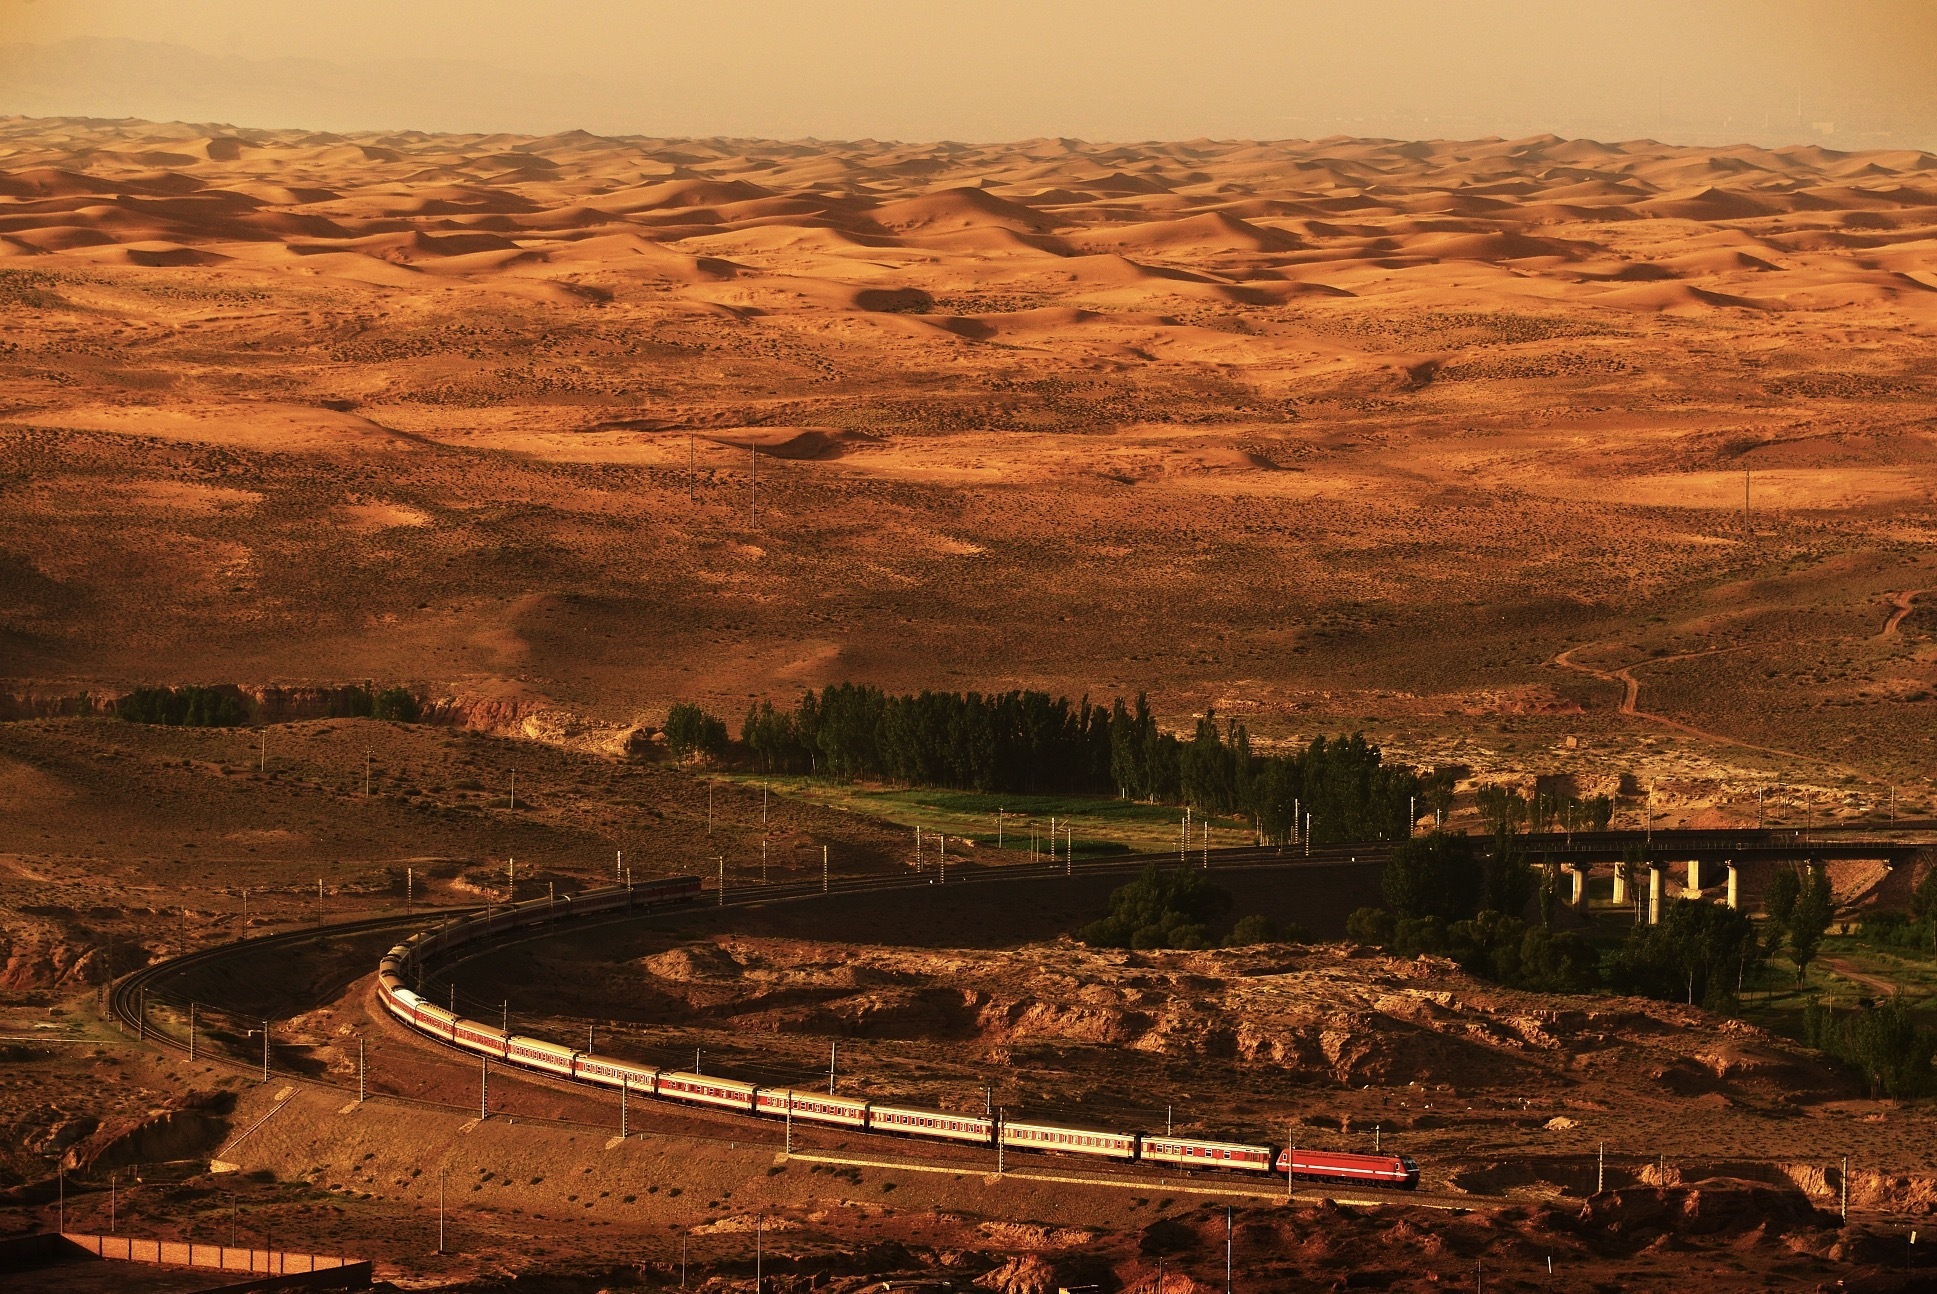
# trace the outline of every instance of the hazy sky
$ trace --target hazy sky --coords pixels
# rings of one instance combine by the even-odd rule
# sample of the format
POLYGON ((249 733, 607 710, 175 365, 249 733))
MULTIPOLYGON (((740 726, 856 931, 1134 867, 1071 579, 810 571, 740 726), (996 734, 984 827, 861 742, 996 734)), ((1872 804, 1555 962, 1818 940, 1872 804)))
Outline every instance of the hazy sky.
POLYGON ((324 5, 255 0, 0 0, 0 112, 168 118, 267 126, 753 136, 994 140, 1051 134, 1104 139, 1320 136, 1339 133, 1417 137, 1557 133, 1698 143, 1819 141, 1839 147, 1937 147, 1937 0, 1274 0, 975 0, 971 3, 924 0, 551 0, 332 0, 324 5))

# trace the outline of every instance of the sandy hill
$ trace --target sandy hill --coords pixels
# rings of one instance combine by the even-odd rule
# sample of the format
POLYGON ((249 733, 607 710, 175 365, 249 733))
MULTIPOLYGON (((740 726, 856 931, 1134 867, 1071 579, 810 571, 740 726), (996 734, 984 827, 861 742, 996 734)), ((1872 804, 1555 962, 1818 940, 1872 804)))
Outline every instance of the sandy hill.
MULTIPOLYGON (((693 696, 737 717, 749 699, 850 676, 906 686, 1044 686, 1097 697, 1148 688, 1185 719, 1210 707, 1282 736, 1361 725, 1395 743, 1496 721, 1551 751, 1689 729, 1845 764, 1931 767, 1937 683, 1918 624, 1937 573, 1937 399, 1927 355, 1937 319, 1937 161, 1928 155, 1533 138, 958 143, 444 135, 11 118, 0 125, 0 687, 23 697, 150 681, 412 678, 433 689, 503 678, 619 724, 693 696), (1620 716, 1615 669, 1639 662, 1642 697, 1683 729, 1620 716), (238 502, 192 511, 163 503, 211 488, 238 502), (420 525, 343 524, 395 512, 420 525)), ((1706 772, 1720 788, 1752 757, 1743 746, 1706 772)))

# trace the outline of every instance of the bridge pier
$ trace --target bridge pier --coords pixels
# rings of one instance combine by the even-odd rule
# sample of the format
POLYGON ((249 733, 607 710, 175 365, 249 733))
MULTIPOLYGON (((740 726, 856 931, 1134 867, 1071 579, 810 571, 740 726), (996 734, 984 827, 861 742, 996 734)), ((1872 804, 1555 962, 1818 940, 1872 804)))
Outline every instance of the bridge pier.
POLYGON ((1566 867, 1571 879, 1569 905, 1577 909, 1584 908, 1587 903, 1588 879, 1589 867, 1582 864, 1573 864, 1566 867))
POLYGON ((1616 862, 1613 883, 1612 903, 1617 907, 1623 907, 1629 903, 1627 865, 1625 861, 1616 862))
POLYGON ((1739 875, 1737 866, 1732 859, 1727 865, 1727 877, 1726 900, 1727 907, 1732 910, 1739 910, 1740 905, 1739 884, 1739 875))
POLYGON ((1685 898, 1700 899, 1703 891, 1702 864, 1700 857, 1692 857, 1687 861, 1686 888, 1685 898))
POLYGON ((1648 867, 1647 924, 1651 926, 1659 924, 1661 920, 1665 869, 1659 863, 1651 862, 1648 867))

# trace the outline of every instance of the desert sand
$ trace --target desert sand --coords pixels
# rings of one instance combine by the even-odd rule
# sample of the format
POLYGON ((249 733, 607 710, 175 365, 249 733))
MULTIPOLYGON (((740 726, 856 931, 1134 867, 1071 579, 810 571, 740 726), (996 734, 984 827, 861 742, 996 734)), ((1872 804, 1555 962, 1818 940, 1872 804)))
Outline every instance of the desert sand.
POLYGON ((1487 764, 1498 727, 1545 746, 1562 734, 1600 740, 1588 772, 1669 759, 1660 777, 1813 782, 1876 806, 1885 781, 1927 790, 1933 652, 1916 598, 1932 576, 1931 328, 1937 325, 1937 158, 1562 140, 928 144, 368 135, 13 118, 0 127, 0 348, 5 679, 16 712, 147 681, 406 681, 470 706, 623 732, 687 696, 736 715, 748 699, 831 681, 1152 693, 1180 719, 1213 705, 1276 737, 1362 724, 1402 751, 1487 764), (1641 710, 1722 742, 1619 714, 1622 668, 1640 668, 1641 710))

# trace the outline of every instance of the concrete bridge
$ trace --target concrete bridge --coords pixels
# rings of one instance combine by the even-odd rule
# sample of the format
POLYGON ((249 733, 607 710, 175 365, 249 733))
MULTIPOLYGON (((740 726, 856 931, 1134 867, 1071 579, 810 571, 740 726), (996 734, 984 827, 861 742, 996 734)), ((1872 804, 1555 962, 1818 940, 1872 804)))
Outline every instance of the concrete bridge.
MULTIPOLYGON (((1612 904, 1620 908, 1641 899, 1642 915, 1650 925, 1660 921, 1670 868, 1683 871, 1682 897, 1699 898, 1712 886, 1720 887, 1728 908, 1741 907, 1741 869, 1753 864, 1811 863, 1835 860, 1875 860, 1893 868, 1910 864, 1927 851, 1937 852, 1937 840, 1926 829, 1886 836, 1875 826, 1856 830, 1840 827, 1817 829, 1626 831, 1525 834, 1514 839, 1532 863, 1558 869, 1567 880, 1562 892, 1572 907, 1586 907, 1589 881, 1597 863, 1613 870, 1612 904)), ((1475 840, 1482 850, 1491 849, 1491 836, 1475 840)))

